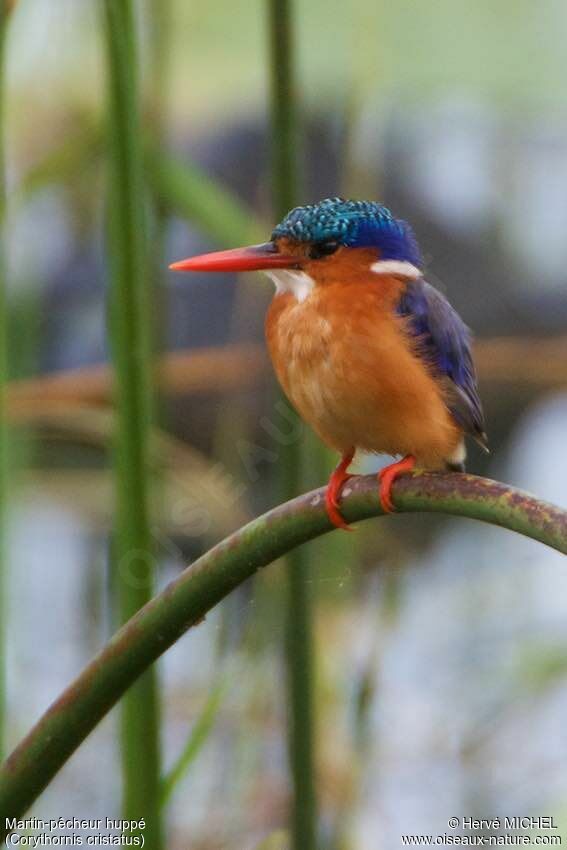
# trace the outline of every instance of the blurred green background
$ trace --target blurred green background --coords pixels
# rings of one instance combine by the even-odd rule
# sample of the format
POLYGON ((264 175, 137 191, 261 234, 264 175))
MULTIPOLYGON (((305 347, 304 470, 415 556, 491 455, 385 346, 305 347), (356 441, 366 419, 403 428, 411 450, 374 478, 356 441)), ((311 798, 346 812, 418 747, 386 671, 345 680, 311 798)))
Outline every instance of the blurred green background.
MULTIPOLYGON (((428 262, 428 279, 444 291, 473 330, 492 453, 487 459, 471 446, 469 467, 567 506, 567 297, 567 8, 558 2, 328 2, 295 0, 299 170, 298 204, 334 195, 378 199, 412 223, 428 262)), ((567 581, 560 555, 503 531, 465 521, 402 516, 364 523, 353 536, 335 534, 308 547, 314 605, 316 748, 319 846, 331 850, 378 850, 399 847, 402 833, 444 833, 450 816, 553 815, 567 837, 567 581)), ((11 386, 6 400, 12 429, 7 558, 7 739, 10 749, 113 631, 116 617, 109 554, 114 507, 109 452, 113 423, 108 361, 106 78, 101 7, 95 0, 18 0, 11 17, 6 59, 7 212, 5 225, 11 386)), ((258 276, 175 276, 166 264, 194 252, 267 239, 274 224, 269 129, 269 50, 266 3, 134 2, 140 50, 143 145, 151 255, 147 257, 159 356, 164 359, 156 417, 152 527, 160 588, 213 542, 277 501, 278 465, 292 424, 278 404, 261 331, 272 284, 258 276)), ((289 796, 283 651, 285 566, 275 564, 249 583, 172 649, 160 663, 164 771, 188 749, 166 801, 167 847, 206 850, 288 847, 289 796)), ((121 808, 117 722, 115 712, 91 735, 30 812, 45 818, 117 816, 121 808)), ((307 479, 323 484, 334 462, 302 433, 307 479)), ((361 459, 359 470, 377 469, 375 459, 361 459)))

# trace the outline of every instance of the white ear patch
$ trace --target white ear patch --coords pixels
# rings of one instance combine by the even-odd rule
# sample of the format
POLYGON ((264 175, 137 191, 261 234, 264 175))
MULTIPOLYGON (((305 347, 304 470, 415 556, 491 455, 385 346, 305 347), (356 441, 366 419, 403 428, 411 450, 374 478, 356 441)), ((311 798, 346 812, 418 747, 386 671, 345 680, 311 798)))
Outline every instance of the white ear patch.
POLYGON ((286 292, 290 292, 294 295, 298 302, 302 302, 309 296, 315 285, 313 278, 303 271, 283 269, 271 270, 264 272, 274 281, 276 288, 276 294, 281 294, 286 292))
POLYGON ((390 274, 412 279, 417 279, 422 276, 422 272, 415 266, 407 261, 391 260, 380 260, 369 266, 372 272, 379 275, 390 274))

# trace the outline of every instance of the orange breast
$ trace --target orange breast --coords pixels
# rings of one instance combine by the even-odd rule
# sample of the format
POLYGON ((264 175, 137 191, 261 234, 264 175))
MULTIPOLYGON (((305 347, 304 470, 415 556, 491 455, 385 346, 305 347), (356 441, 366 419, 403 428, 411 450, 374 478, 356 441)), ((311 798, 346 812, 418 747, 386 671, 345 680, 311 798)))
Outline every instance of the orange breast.
POLYGON ((420 465, 429 468, 442 467, 459 445, 462 435, 446 408, 437 381, 417 355, 403 319, 395 315, 394 302, 402 284, 399 279, 372 276, 369 281, 352 284, 332 283, 315 287, 309 296, 299 303, 292 293, 277 294, 269 309, 266 321, 266 336, 275 371, 286 394, 299 413, 327 445, 342 453, 353 447, 372 452, 415 455, 420 465))

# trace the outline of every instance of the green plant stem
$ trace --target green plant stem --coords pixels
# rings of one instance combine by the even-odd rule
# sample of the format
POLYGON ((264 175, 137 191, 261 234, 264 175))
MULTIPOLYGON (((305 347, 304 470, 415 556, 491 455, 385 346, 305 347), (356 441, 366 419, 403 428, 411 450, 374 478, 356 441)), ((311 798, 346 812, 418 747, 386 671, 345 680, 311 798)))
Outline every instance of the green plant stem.
MULTIPOLYGON (((235 588, 258 570, 297 546, 332 530, 324 505, 324 488, 301 496, 256 519, 224 540, 200 558, 122 627, 107 645, 51 706, 0 769, 0 840, 6 836, 5 817, 20 817, 47 785, 78 746, 139 676, 187 630, 201 622, 209 611, 235 588)), ((397 480, 392 488, 397 511, 445 513, 480 520, 518 532, 567 554, 567 511, 538 500, 526 493, 493 481, 468 475, 423 473, 405 476, 397 480)), ((382 514, 375 475, 349 480, 342 502, 342 511, 347 521, 353 522, 382 514)))
MULTIPOLYGON (((117 478, 117 512, 114 561, 121 620, 126 621, 151 598, 153 586, 153 561, 148 506, 149 436, 151 413, 151 365, 150 348, 151 330, 146 267, 147 256, 145 232, 143 175, 137 76, 137 62, 132 4, 129 0, 104 0, 109 81, 110 239, 113 278, 111 331, 113 355, 116 366, 118 426, 115 467, 117 478)), ((148 850, 161 848, 161 827, 159 807, 159 781, 160 773, 158 696, 154 670, 145 673, 128 693, 124 701, 121 718, 121 739, 123 774, 123 816, 128 819, 144 818, 146 825, 143 833, 148 850)))
POLYGON ((148 0, 149 42, 149 58, 150 76, 149 87, 150 91, 149 102, 149 110, 152 120, 151 135, 156 148, 160 149, 165 139, 168 109, 167 96, 171 66, 171 40, 173 20, 172 0, 148 0))
MULTIPOLYGON (((305 550, 296 550, 287 557, 286 648, 289 717, 288 722, 288 746, 292 780, 291 836, 293 850, 315 850, 317 810, 314 762, 314 699, 313 688, 314 674, 313 615, 309 561, 305 550)), ((298 117, 294 86, 293 10, 291 0, 269 0, 270 57, 273 205, 278 221, 296 204, 298 181, 298 117)), ((282 497, 289 498, 302 488, 302 439, 297 439, 282 447, 280 460, 282 497)))
MULTIPOLYGON (((260 221, 253 210, 228 189, 211 178, 203 171, 185 158, 182 162, 172 154, 157 148, 153 135, 146 139, 146 157, 145 164, 147 180, 164 212, 181 216, 223 246, 240 245, 264 240, 268 225, 260 221)), ((20 206, 44 188, 57 182, 72 181, 86 166, 101 155, 101 130, 98 125, 83 128, 70 138, 65 140, 54 150, 49 150, 45 155, 22 179, 12 200, 12 205, 20 206)))
POLYGON ((288 721, 288 745, 293 784, 292 817, 291 821, 292 849, 299 850, 303 847, 313 850, 316 846, 316 799, 314 765, 314 684, 313 607, 310 578, 310 565, 305 553, 297 550, 287 558, 287 575, 288 589, 286 603, 286 661, 287 665, 289 714, 288 721))
POLYGON ((8 379, 8 345, 7 338, 8 328, 5 254, 6 250, 5 225, 6 209, 5 152, 5 55, 6 33, 9 14, 8 0, 0 0, 0 756, 4 755, 6 726, 6 686, 5 677, 6 659, 5 654, 6 618, 5 590, 7 578, 7 545, 6 541, 8 502, 8 472, 10 459, 5 390, 8 379))
MULTIPOLYGON (((149 0, 148 6, 149 40, 149 100, 146 112, 149 119, 147 133, 151 140, 151 149, 160 152, 166 149, 168 108, 167 97, 171 54, 170 39, 172 27, 172 0, 149 0)), ((155 289, 156 303, 159 307, 159 317, 155 324, 155 340, 158 351, 166 337, 167 318, 162 307, 162 297, 160 291, 166 268, 164 250, 167 222, 167 213, 166 206, 160 194, 152 191, 151 266, 155 289)))
POLYGON ((294 60, 292 6, 291 0, 269 0, 269 15, 271 111, 273 205, 277 216, 281 218, 296 203, 299 178, 297 157, 298 145, 298 118, 294 84, 294 60))
POLYGON ((167 209, 183 217, 224 246, 237 246, 265 239, 266 228, 259 222, 253 211, 228 190, 208 176, 200 169, 186 161, 181 162, 173 156, 150 147, 147 154, 148 177, 156 195, 160 197, 167 209))
POLYGON ((161 802, 162 806, 166 805, 177 787, 209 738, 226 690, 224 680, 213 687, 202 712, 197 719, 184 747, 175 763, 167 774, 163 777, 162 784, 161 802))

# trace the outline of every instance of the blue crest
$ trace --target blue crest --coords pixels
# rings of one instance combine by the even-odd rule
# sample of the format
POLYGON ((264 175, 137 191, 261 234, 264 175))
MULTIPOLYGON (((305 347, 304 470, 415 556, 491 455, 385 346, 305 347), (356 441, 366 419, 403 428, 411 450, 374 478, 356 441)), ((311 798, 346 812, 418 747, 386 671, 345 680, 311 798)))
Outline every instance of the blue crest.
POLYGON ((413 231, 407 223, 394 217, 387 208, 375 202, 347 200, 336 197, 323 200, 316 204, 293 208, 273 231, 272 239, 286 237, 301 242, 321 242, 332 240, 348 247, 375 247, 380 253, 380 259, 407 261, 419 267, 422 263, 420 252, 413 231))

